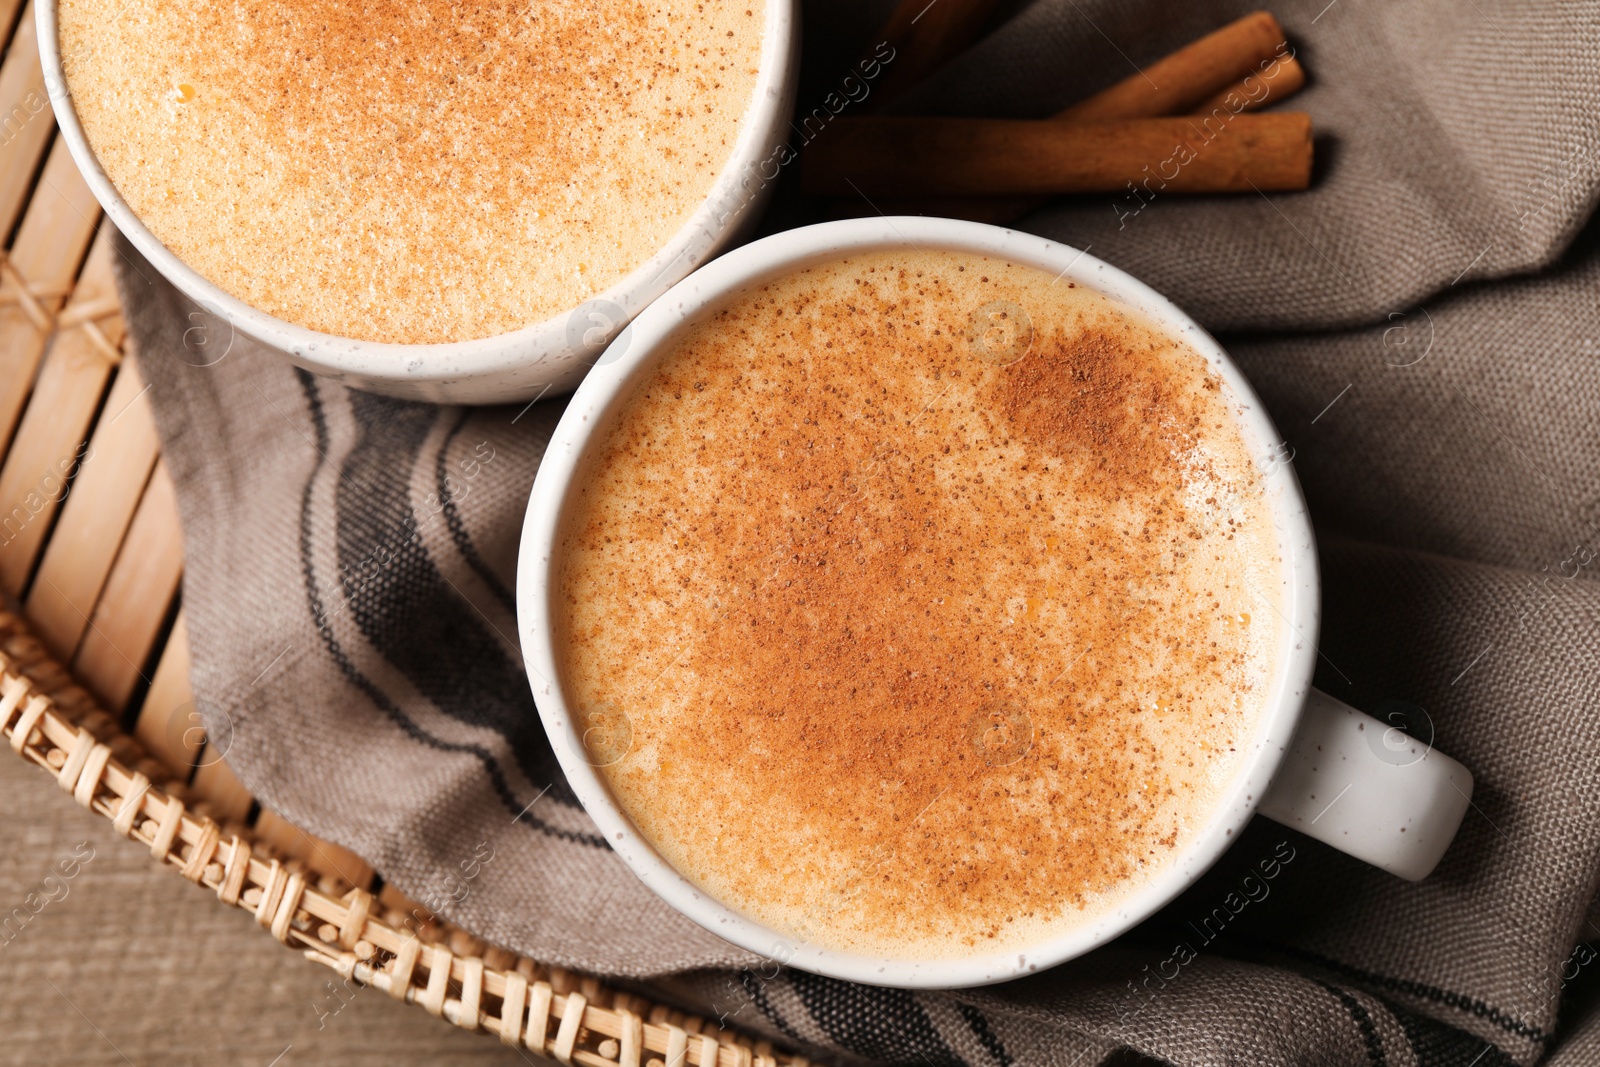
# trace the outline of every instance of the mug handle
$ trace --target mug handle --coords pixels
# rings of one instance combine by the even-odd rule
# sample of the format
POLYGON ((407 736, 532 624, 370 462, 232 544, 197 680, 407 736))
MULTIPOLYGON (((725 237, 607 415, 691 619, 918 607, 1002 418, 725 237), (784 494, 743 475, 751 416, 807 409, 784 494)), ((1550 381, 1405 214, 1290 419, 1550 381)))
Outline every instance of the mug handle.
POLYGON ((1411 881, 1421 880, 1432 871, 1455 836, 1471 800, 1474 778, 1462 764, 1393 726, 1365 714, 1316 689, 1311 689, 1290 747, 1258 809, 1260 813, 1350 855, 1411 881))

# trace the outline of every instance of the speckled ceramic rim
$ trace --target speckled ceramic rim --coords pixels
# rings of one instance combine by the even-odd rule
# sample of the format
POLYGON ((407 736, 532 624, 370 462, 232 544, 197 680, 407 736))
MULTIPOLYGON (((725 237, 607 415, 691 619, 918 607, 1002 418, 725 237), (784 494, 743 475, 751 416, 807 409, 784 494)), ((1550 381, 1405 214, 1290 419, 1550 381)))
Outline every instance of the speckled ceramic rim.
POLYGON ((88 145, 66 85, 58 38, 57 0, 37 0, 38 37, 46 86, 64 139, 94 196, 114 223, 149 262, 200 307, 309 370, 361 388, 409 399, 470 404, 514 402, 575 385, 598 354, 598 345, 583 342, 594 335, 585 308, 601 308, 602 321, 631 317, 727 244, 758 212, 773 184, 760 173, 777 144, 785 141, 798 72, 799 25, 798 0, 767 0, 759 70, 753 100, 726 167, 704 203, 663 249, 616 285, 569 312, 507 334, 458 343, 407 345, 362 341, 314 331, 269 315, 231 296, 186 265, 147 229, 113 186, 88 145))
POLYGON ((643 881, 685 915, 740 947, 812 972, 874 985, 944 988, 988 984, 1015 978, 1070 960, 1119 935, 1166 904, 1213 864, 1250 819, 1295 731, 1311 680, 1318 625, 1318 580, 1313 536, 1301 492, 1288 464, 1271 462, 1282 441, 1243 376, 1213 338, 1170 302, 1126 274, 1078 250, 1017 231, 951 220, 900 217, 834 222, 775 235, 735 250, 697 271, 639 316, 615 344, 621 354, 605 358, 579 388, 555 431, 533 485, 520 548, 517 598, 522 645, 538 709, 569 783, 612 847, 643 881), (1285 624, 1267 709, 1252 738, 1249 760, 1190 847, 1114 910, 1024 952, 929 960, 886 960, 803 944, 753 921, 711 898, 662 859, 619 810, 600 774, 587 761, 561 688, 552 637, 556 539, 566 500, 593 434, 606 425, 628 396, 628 384, 650 368, 682 326, 748 287, 848 253, 911 247, 976 252, 1043 269, 1133 306, 1206 357, 1234 402, 1244 435, 1265 476, 1283 560, 1279 606, 1285 624))

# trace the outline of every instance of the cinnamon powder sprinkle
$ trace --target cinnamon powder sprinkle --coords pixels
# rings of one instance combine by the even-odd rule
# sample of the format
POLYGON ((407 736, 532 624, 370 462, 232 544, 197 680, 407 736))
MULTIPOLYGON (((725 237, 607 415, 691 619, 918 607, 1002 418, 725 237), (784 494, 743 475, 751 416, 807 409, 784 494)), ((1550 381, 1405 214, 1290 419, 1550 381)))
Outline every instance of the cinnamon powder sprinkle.
POLYGON ((1259 591, 1276 589, 1277 556, 1263 497, 1230 415, 1200 358, 1098 295, 1024 267, 962 254, 903 252, 841 260, 747 293, 684 335, 618 415, 566 520, 562 582, 564 683, 573 705, 625 708, 633 730, 629 755, 603 771, 629 815, 671 863, 733 908, 815 944, 896 957, 939 958, 1022 948, 1111 907, 1193 837, 1234 772, 1259 714, 1277 629, 1259 591), (1025 307, 1035 331, 1026 357, 1000 367, 973 355, 966 315, 994 297, 1025 307))
POLYGON ((67 82, 90 144, 113 183, 152 232, 190 266, 237 298, 288 321, 341 336, 396 343, 450 342, 499 335, 568 311, 640 267, 689 222, 727 163, 755 94, 765 8, 676 0, 644 3, 468 0, 61 0, 60 33, 67 82))

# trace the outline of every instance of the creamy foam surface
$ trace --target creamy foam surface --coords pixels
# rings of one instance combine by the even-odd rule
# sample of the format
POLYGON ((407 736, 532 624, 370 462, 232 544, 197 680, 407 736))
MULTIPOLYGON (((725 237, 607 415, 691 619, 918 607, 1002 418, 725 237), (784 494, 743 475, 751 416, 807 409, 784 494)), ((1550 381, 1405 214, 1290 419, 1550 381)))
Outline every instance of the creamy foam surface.
POLYGON ((403 343, 460 341, 500 334, 558 315, 616 283, 664 246, 703 202, 729 157, 753 97, 763 28, 762 7, 671 0, 637 3, 353 0, 61 0, 59 37, 72 98, 94 152, 118 190, 149 229, 184 262, 235 297, 288 321, 340 336, 403 343))
POLYGON ((811 945, 890 958, 935 959, 1024 950, 1110 910, 1190 844, 1243 764, 1262 715, 1278 649, 1280 560, 1266 494, 1221 384, 1201 357, 1118 303, 1030 268, 959 252, 888 252, 835 261, 747 292, 686 331, 626 403, 581 475, 564 520, 555 614, 563 686, 595 763, 631 820, 673 866, 731 908, 811 945))

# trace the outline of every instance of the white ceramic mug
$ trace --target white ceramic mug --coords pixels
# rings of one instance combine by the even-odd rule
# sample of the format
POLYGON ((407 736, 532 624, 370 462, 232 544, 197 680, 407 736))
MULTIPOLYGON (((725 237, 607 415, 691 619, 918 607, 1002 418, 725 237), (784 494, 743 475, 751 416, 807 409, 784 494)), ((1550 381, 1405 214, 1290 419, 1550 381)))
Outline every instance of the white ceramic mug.
POLYGON ((736 945, 810 971, 859 982, 906 987, 955 987, 1003 981, 1067 961, 1124 932, 1170 901, 1213 864, 1257 811, 1405 879, 1421 879, 1433 869, 1458 829, 1473 790, 1470 772, 1431 745, 1311 688, 1319 620, 1319 587, 1314 540, 1301 493, 1279 436, 1244 378, 1214 339, 1174 305, 1132 277, 1075 249, 1021 232, 950 220, 915 217, 843 221, 782 233, 732 251, 691 275, 633 321, 575 393, 548 446, 533 488, 521 540, 517 591, 521 642, 539 712, 568 781, 609 844, 645 883, 683 913, 736 945), (1136 309, 1205 358, 1231 394, 1245 440, 1263 472, 1282 560, 1278 601, 1284 625, 1265 712, 1254 728, 1247 761, 1188 848, 1117 908, 1023 952, 942 960, 886 960, 824 949, 767 928, 714 900, 663 860, 619 808, 590 760, 561 684, 553 631, 559 529, 585 453, 683 326, 749 287, 847 253, 907 247, 949 249, 993 256, 1059 275, 1136 309))
POLYGON ((104 212, 149 262, 208 315, 282 353, 301 367, 356 387, 408 399, 463 404, 509 403, 571 388, 628 320, 732 241, 757 218, 774 182, 781 145, 786 145, 799 64, 799 0, 767 0, 756 88, 731 155, 704 202, 663 248, 619 282, 570 311, 510 333, 468 341, 432 344, 393 344, 350 339, 309 329, 263 312, 230 295, 185 264, 152 234, 114 187, 88 145, 67 87, 58 37, 57 0, 37 0, 36 13, 45 84, 67 147, 104 212))

